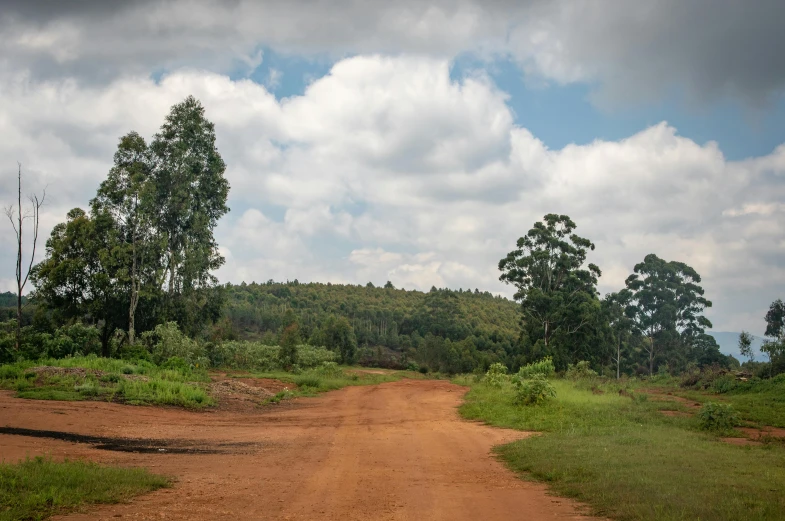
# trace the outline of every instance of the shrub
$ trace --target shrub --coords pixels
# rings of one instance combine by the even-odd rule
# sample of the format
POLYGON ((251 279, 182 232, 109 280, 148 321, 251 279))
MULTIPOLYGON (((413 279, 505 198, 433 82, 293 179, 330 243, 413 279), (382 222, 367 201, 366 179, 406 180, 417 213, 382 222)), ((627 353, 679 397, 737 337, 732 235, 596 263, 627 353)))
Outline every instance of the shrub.
POLYGON ((180 372, 185 374, 190 372, 190 365, 182 358, 178 356, 173 356, 159 366, 163 369, 168 369, 180 372))
POLYGON ((498 362, 491 365, 485 375, 485 382, 491 386, 500 387, 508 380, 507 371, 507 367, 503 364, 498 362))
POLYGON ((429 368, 426 366, 424 365, 419 367, 419 372, 422 374, 428 374, 429 372, 429 368))
POLYGON ((326 361, 328 362, 323 362, 321 366, 315 368, 313 372, 317 373, 320 375, 330 377, 338 377, 342 376, 343 372, 340 368, 336 362, 326 361))
POLYGON ((97 354, 101 352, 101 347, 100 336, 97 328, 90 326, 86 326, 79 321, 74 324, 58 328, 53 335, 45 340, 43 348, 45 356, 53 358, 63 358, 67 356, 74 356, 92 354, 97 354))
POLYGON ((417 372, 421 370, 418 364, 414 361, 409 361, 406 368, 409 371, 417 372))
POLYGON ((719 394, 723 394, 729 392, 737 387, 737 381, 734 375, 726 374, 717 378, 711 383, 710 388, 714 392, 719 394))
POLYGON ((194 340, 182 333, 175 322, 170 322, 163 324, 159 324, 154 330, 143 333, 142 339, 148 346, 154 362, 159 364, 173 357, 180 357, 189 364, 194 365, 200 363, 203 367, 207 361, 205 348, 194 340))
POLYGON ((739 424, 739 420, 733 407, 727 404, 708 402, 702 406, 698 414, 699 425, 701 429, 709 431, 722 432, 728 431, 739 424))
POLYGON ((543 374, 538 373, 527 379, 514 379, 516 395, 515 396, 515 403, 523 405, 537 405, 557 395, 555 389, 543 374))
POLYGON ((584 379, 593 378, 597 376, 596 372, 590 368, 590 363, 587 361, 580 361, 575 364, 569 364, 565 376, 572 380, 577 380, 584 379))
POLYGON ((120 381, 120 376, 116 374, 110 373, 111 374, 107 374, 100 377, 99 380, 100 381, 104 383, 116 383, 120 381))
POLYGON ((532 377, 537 374, 541 374, 547 378, 555 374, 555 367, 552 360, 552 357, 548 356, 539 361, 522 366, 517 374, 522 379, 527 379, 532 377))

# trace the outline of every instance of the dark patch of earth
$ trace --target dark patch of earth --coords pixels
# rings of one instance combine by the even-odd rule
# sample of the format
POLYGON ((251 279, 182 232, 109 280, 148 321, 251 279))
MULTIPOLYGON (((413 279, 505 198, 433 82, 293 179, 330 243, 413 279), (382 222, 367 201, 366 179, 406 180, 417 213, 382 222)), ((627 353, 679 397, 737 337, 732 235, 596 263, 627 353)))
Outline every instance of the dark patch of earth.
POLYGON ((39 430, 11 427, 0 427, 0 434, 16 435, 30 437, 55 439, 69 442, 89 444, 97 449, 122 452, 168 454, 224 454, 250 452, 260 444, 248 442, 222 443, 213 443, 208 446, 195 440, 175 440, 111 437, 88 435, 58 431, 39 430))

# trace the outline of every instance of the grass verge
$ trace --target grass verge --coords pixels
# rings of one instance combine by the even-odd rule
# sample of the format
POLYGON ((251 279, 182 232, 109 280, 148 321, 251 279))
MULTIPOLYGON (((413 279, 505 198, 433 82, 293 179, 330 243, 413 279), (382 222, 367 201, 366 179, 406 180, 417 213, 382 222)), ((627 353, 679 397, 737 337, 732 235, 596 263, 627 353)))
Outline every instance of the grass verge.
POLYGON ((162 476, 152 474, 143 469, 109 467, 82 461, 55 462, 50 459, 39 457, 14 464, 0 463, 0 521, 23 520, 40 520, 56 514, 62 514, 76 510, 83 505, 122 502, 136 495, 169 486, 169 480, 162 476))
POLYGON ((766 520, 785 519, 785 447, 776 443, 742 447, 725 444, 717 436, 697 431, 697 419, 688 417, 665 417, 657 411, 667 405, 632 396, 620 396, 614 386, 584 386, 561 380, 553 381, 558 397, 541 406, 518 406, 513 404, 513 389, 509 384, 496 388, 466 379, 458 382, 472 386, 460 411, 465 418, 481 420, 496 426, 539 431, 543 434, 498 447, 497 453, 512 469, 534 479, 547 482, 556 493, 583 501, 598 514, 621 520, 766 520))
POLYGON ((0 366, 0 388, 15 390, 20 398, 59 400, 104 400, 131 404, 174 405, 189 408, 200 408, 213 405, 214 401, 202 384, 209 381, 206 371, 182 367, 160 367, 145 361, 130 362, 119 360, 89 356, 69 358, 19 362, 15 364, 0 366))
POLYGON ((275 372, 253 373, 254 378, 270 378, 297 385, 293 389, 281 391, 266 401, 270 403, 277 403, 286 399, 304 396, 314 396, 320 393, 340 389, 348 386, 371 385, 395 381, 408 376, 407 371, 399 371, 382 374, 367 373, 360 369, 344 367, 334 367, 328 365, 307 370, 297 374, 279 371, 275 372))

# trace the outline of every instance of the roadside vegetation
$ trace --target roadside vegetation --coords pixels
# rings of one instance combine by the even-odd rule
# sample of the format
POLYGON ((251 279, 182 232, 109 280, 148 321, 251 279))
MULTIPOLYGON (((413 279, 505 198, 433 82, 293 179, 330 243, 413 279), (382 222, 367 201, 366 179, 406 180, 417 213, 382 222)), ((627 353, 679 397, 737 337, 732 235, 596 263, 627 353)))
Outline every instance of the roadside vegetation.
POLYGON ((170 482, 167 478, 150 473, 143 469, 109 467, 83 461, 72 461, 56 462, 47 458, 38 457, 13 464, 0 462, 0 521, 36 520, 74 511, 85 505, 124 502, 134 496, 168 486, 170 482))
POLYGON ((738 426, 760 426, 771 409, 764 400, 755 400, 760 385, 773 394, 785 395, 785 379, 741 384, 732 391, 720 394, 709 390, 687 390, 672 379, 656 382, 655 394, 649 394, 653 382, 634 379, 614 380, 580 372, 575 365, 560 378, 525 372, 499 377, 499 370, 480 376, 461 376, 455 380, 471 388, 460 411, 462 416, 496 426, 539 432, 534 436, 496 448, 498 455, 511 468, 526 478, 547 482, 556 493, 575 498, 589 505, 597 514, 623 520, 749 519, 754 520, 785 519, 785 442, 776 438, 762 438, 753 444, 741 446, 727 443, 725 437, 743 438, 747 435, 734 429, 738 426), (539 401, 521 401, 521 382, 545 380, 553 392, 539 401), (700 397, 704 406, 688 412, 683 403, 673 400, 667 393, 700 397), (678 411, 676 416, 665 415, 662 411, 678 411), (737 409, 739 402, 748 405, 737 409))

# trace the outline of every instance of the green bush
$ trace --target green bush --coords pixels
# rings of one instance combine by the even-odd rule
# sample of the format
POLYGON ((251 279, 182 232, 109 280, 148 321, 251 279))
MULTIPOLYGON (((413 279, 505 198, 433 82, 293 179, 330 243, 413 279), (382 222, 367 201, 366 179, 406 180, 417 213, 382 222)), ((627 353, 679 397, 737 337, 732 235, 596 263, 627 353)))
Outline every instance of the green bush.
POLYGON ((539 361, 522 366, 517 374, 519 378, 524 379, 530 378, 537 374, 543 374, 546 378, 555 375, 555 367, 552 360, 552 357, 548 356, 539 361))
POLYGON ((569 364, 565 375, 567 378, 575 381, 583 379, 587 379, 596 377, 597 373, 591 369, 589 361, 580 361, 575 364, 569 364))
POLYGON ((323 362, 322 365, 314 369, 313 372, 317 373, 322 376, 333 377, 339 377, 343 375, 343 372, 340 368, 336 362, 323 362))
POLYGON ((543 374, 538 373, 527 379, 514 379, 515 391, 515 403, 522 405, 537 405, 547 400, 556 396, 556 390, 543 374))
POLYGON ((485 375, 484 379, 487 384, 496 387, 501 387, 507 380, 508 382, 507 367, 503 364, 498 362, 491 365, 485 375))
POLYGON ((97 328, 93 326, 87 326, 77 321, 75 324, 58 328, 52 336, 46 339, 43 350, 45 356, 53 358, 63 358, 69 356, 76 356, 92 354, 100 354, 101 350, 100 334, 97 328))
POLYGON ((182 333, 175 322, 170 322, 163 324, 159 324, 154 330, 143 333, 142 340, 148 347, 154 363, 160 364, 174 357, 179 357, 191 365, 199 365, 203 367, 209 363, 205 349, 201 344, 182 333))
POLYGON ((734 375, 726 374, 717 378, 713 381, 709 387, 714 392, 719 394, 723 394, 729 392, 737 387, 737 381, 734 375))
POLYGON ((732 430, 735 426, 739 425, 739 419, 733 407, 727 404, 707 402, 702 407, 698 414, 699 426, 703 430, 718 432, 726 432, 732 430))

